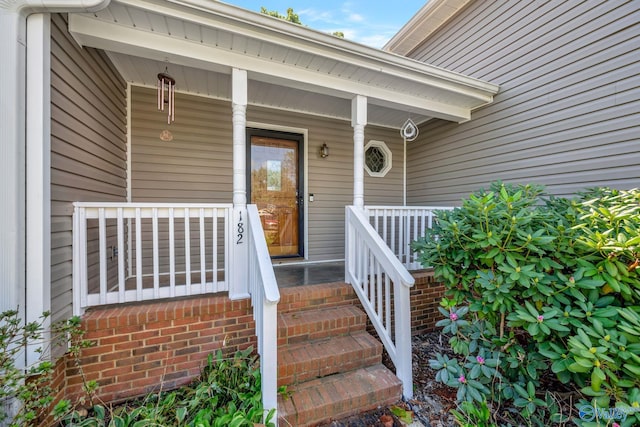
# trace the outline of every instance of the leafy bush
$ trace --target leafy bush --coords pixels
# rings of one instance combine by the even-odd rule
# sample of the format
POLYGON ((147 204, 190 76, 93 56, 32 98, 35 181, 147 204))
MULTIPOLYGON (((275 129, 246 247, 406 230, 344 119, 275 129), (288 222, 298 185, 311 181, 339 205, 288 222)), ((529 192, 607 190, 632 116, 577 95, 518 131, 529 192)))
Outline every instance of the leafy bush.
MULTIPOLYGON (((45 358, 34 365, 23 368, 16 365, 16 361, 19 357, 23 357, 28 345, 37 345, 36 353, 44 354, 46 349, 50 350, 53 345, 66 345, 72 355, 77 355, 80 348, 90 346, 89 342, 82 339, 83 332, 80 328, 80 321, 79 317, 73 317, 67 321, 54 324, 51 328, 51 336, 45 340, 44 324, 50 313, 44 313, 39 321, 30 322, 25 324, 20 318, 17 310, 8 310, 0 313, 0 402, 4 403, 16 398, 20 401, 19 409, 9 422, 4 405, 0 405, 0 425, 4 422, 11 426, 37 425, 42 419, 48 416, 54 399, 54 392, 51 386, 54 364, 45 358)), ((69 401, 63 401, 57 406, 58 410, 69 405, 69 401)))
MULTIPOLYGON (((224 358, 221 351, 209 356, 208 361, 199 378, 190 385, 176 390, 151 394, 139 401, 133 402, 113 408, 108 408, 103 405, 94 405, 90 415, 75 411, 63 418, 63 425, 74 426, 144 427, 149 426, 190 426, 205 427, 216 426, 253 427, 255 423, 261 423, 265 414, 262 405, 261 380, 257 356, 252 354, 252 348, 243 351, 239 351, 230 359, 224 358)), ((275 410, 271 410, 265 417, 265 425, 274 426, 272 420, 275 410)))
MULTIPOLYGON (((414 249, 420 252, 423 265, 433 267, 436 277, 445 283, 448 298, 443 300, 441 311, 445 318, 438 323, 449 336, 449 343, 460 360, 450 360, 443 355, 430 362, 442 382, 457 388, 459 401, 488 401, 496 411, 507 402, 521 410, 521 421, 534 426, 565 422, 568 415, 560 413, 553 395, 541 391, 541 378, 551 371, 561 383, 579 386, 580 408, 623 408, 628 417, 617 421, 624 427, 640 423, 640 298, 640 191, 593 190, 574 200, 545 197, 541 186, 513 186, 496 183, 488 190, 472 194, 459 209, 439 212, 437 222, 424 238, 414 243, 414 249)), ((575 418, 579 425, 597 425, 575 418)))

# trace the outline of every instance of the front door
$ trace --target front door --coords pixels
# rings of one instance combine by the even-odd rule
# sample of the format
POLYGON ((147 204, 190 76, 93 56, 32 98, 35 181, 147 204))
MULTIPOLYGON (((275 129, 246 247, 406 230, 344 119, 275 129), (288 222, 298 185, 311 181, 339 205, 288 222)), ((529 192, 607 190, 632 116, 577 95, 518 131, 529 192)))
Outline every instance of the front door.
POLYGON ((253 129, 249 129, 247 133, 250 149, 248 157, 250 176, 249 190, 251 203, 257 205, 270 255, 274 257, 303 257, 303 214, 302 157, 302 135, 253 129))

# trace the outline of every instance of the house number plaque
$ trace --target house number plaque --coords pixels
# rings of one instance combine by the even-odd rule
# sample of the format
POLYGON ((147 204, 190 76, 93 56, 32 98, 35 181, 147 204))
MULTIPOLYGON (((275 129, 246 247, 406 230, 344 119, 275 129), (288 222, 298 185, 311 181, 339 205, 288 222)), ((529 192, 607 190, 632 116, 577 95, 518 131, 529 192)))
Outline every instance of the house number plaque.
POLYGON ((244 231, 244 224, 242 216, 242 212, 240 209, 239 214, 239 220, 237 224, 237 239, 236 244, 241 244, 245 241, 243 241, 245 229, 244 231))

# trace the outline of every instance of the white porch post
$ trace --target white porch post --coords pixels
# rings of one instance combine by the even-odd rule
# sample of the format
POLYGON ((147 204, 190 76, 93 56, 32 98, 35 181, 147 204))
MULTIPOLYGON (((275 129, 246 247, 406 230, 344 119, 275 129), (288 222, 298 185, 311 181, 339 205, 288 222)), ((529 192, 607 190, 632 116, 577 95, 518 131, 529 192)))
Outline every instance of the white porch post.
POLYGON ((248 270, 246 266, 248 258, 247 194, 246 183, 246 131, 247 85, 247 71, 233 68, 232 73, 232 111, 233 133, 233 201, 232 242, 232 263, 229 281, 229 295, 231 299, 249 298, 248 283, 248 270))
POLYGON ((352 126, 354 130, 354 198, 353 205, 359 208, 363 208, 364 204, 364 129, 367 123, 367 98, 358 94, 352 101, 352 126))
MULTIPOLYGON (((27 322, 39 321, 43 312, 50 310, 50 261, 51 257, 50 202, 50 14, 31 14, 27 20, 27 58, 26 111, 28 124, 26 134, 26 249, 27 253, 26 284, 28 303, 25 307, 27 322)), ((42 356, 34 351, 40 345, 32 344, 27 355, 27 365, 35 363, 42 356)))

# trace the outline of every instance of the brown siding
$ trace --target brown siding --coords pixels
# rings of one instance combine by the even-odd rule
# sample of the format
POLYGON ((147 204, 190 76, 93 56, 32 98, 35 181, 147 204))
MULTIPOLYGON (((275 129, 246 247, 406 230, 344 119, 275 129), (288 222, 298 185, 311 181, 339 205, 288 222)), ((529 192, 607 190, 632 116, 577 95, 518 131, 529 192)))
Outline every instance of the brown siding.
POLYGON ((176 113, 175 120, 171 125, 167 125, 166 114, 157 110, 156 90, 140 87, 132 87, 132 202, 169 202, 176 203, 191 202, 214 203, 230 203, 232 199, 232 135, 231 106, 229 102, 177 93, 176 98, 176 113), (169 130, 173 135, 173 141, 165 142, 160 139, 160 133, 164 130, 169 130))
POLYGON ((68 317, 71 313, 72 263, 72 201, 126 201, 126 84, 102 51, 78 46, 67 31, 66 16, 53 14, 52 19, 51 68, 51 194, 52 236, 51 307, 55 320, 68 317))
POLYGON ((472 191, 498 179, 510 182, 545 184, 549 192, 558 195, 569 195, 589 187, 606 185, 617 188, 630 188, 640 186, 640 146, 638 142, 640 110, 640 77, 638 59, 640 47, 640 3, 620 1, 556 2, 523 1, 515 2, 493 2, 475 1, 415 50, 411 56, 418 60, 499 84, 501 90, 494 103, 473 113, 471 121, 461 125, 435 120, 421 127, 420 139, 409 146, 410 203, 419 204, 450 204, 458 202, 472 191))
MULTIPOLYGON (((133 201, 230 203, 232 199, 232 135, 231 106, 229 102, 182 94, 178 94, 176 102, 176 121, 167 127, 165 115, 156 111, 155 90, 135 86, 132 90, 132 189, 133 201), (170 142, 162 142, 158 136, 163 129, 169 129, 175 138, 170 142)), ((344 207, 353 201, 353 131, 349 122, 250 106, 247 112, 248 121, 274 126, 308 129, 308 190, 315 195, 315 202, 307 202, 309 213, 309 259, 313 261, 344 258, 344 207), (324 142, 330 147, 330 156, 324 159, 319 156, 319 149, 324 142)), ((375 139, 385 141, 393 153, 393 167, 384 179, 365 176, 365 204, 398 204, 402 202, 402 142, 397 130, 369 127, 365 130, 365 140, 375 139)))

